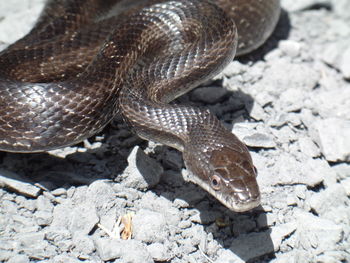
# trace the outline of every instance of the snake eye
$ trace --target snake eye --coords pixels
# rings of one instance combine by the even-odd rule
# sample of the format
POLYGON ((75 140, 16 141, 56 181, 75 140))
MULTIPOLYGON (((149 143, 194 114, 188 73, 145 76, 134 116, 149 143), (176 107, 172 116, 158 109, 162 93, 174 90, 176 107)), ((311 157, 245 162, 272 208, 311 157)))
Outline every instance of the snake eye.
POLYGON ((211 185, 214 190, 220 190, 221 186, 220 188, 221 184, 221 180, 219 176, 215 175, 211 178, 211 185))

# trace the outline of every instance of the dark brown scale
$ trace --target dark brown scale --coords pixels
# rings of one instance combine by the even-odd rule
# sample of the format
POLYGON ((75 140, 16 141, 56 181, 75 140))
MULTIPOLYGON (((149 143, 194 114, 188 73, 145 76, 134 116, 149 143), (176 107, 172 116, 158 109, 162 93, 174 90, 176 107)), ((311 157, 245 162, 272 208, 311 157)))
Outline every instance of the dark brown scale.
POLYGON ((260 196, 253 164, 247 148, 208 111, 192 107, 167 103, 219 73, 235 56, 238 39, 238 54, 246 53, 262 44, 275 27, 280 11, 279 0, 218 0, 213 2, 204 0, 180 0, 176 1, 154 0, 147 1, 93 0, 49 0, 36 25, 29 34, 0 53, 0 149, 4 151, 21 152, 33 152, 49 150, 74 144, 97 133, 117 114, 121 115, 135 133, 145 139, 157 141, 176 148, 183 152, 185 164, 192 174, 191 180, 203 187, 229 208, 235 211, 246 211, 260 204, 260 196), (117 10, 118 16, 111 14, 111 6, 117 3, 121 6, 133 4, 127 8, 117 10))

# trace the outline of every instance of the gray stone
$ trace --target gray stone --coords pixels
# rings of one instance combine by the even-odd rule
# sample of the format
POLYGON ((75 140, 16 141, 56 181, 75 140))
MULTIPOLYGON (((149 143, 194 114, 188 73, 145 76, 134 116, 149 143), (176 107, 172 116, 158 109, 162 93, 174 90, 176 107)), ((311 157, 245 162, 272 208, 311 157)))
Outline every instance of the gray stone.
POLYGON ((168 261, 172 259, 171 253, 170 252, 164 244, 158 243, 153 243, 149 245, 148 244, 147 249, 153 260, 157 261, 164 262, 168 261))
POLYGON ((319 254, 323 253, 326 251, 338 250, 338 244, 342 241, 344 237, 344 233, 341 225, 337 225, 337 224, 329 220, 323 219, 315 216, 309 213, 303 211, 299 211, 295 213, 298 223, 296 234, 298 246, 302 247, 306 250, 319 254))
POLYGON ((6 262, 11 263, 29 263, 30 261, 29 257, 26 255, 16 255, 12 257, 6 262))
POLYGON ((260 229, 265 228, 267 226, 272 226, 276 224, 277 218, 276 214, 272 213, 263 213, 258 216, 256 222, 257 220, 257 227, 260 229))
POLYGON ((300 89, 293 88, 289 88, 284 91, 279 98, 275 106, 288 112, 293 112, 301 110, 303 107, 303 102, 305 95, 305 91, 299 88, 300 89))
POLYGON ((126 262, 141 263, 154 263, 154 262, 150 254, 147 249, 146 245, 145 245, 138 241, 134 240, 127 240, 123 242, 125 243, 123 247, 124 251, 123 256, 121 260, 122 263, 126 262), (129 252, 132 251, 132 253, 129 252))
POLYGON ((247 106, 249 107, 245 106, 250 109, 249 115, 257 121, 265 120, 266 118, 266 114, 263 108, 260 104, 256 103, 247 104, 249 105, 247 106))
POLYGON ((106 238, 95 238, 94 242, 95 244, 96 250, 100 258, 105 261, 108 261, 116 259, 122 257, 123 253, 123 246, 125 246, 125 243, 121 240, 106 238))
POLYGON ((272 134, 277 138, 276 141, 278 141, 280 143, 284 143, 288 145, 292 142, 297 140, 297 136, 295 132, 291 127, 287 126, 283 126, 283 127, 276 129, 275 128, 271 129, 272 134))
POLYGON ((6 262, 12 257, 16 256, 15 252, 7 250, 0 249, 0 262, 6 262))
POLYGON ((323 61, 330 65, 331 65, 334 67, 338 67, 341 54, 341 51, 345 49, 345 45, 347 45, 342 41, 337 41, 339 42, 334 42, 329 44, 326 48, 322 54, 322 57, 323 61))
POLYGON ((270 231, 265 231, 257 233, 242 234, 237 238, 233 240, 229 248, 236 253, 239 257, 245 261, 249 261, 257 258, 271 253, 278 249, 284 237, 288 236, 295 231, 296 227, 296 223, 289 223, 282 225, 271 228, 271 234, 270 231), (271 242, 268 241, 271 240, 271 242))
POLYGON ((322 178, 324 185, 329 186, 335 184, 337 181, 336 177, 336 173, 332 170, 329 164, 329 163, 322 159, 310 159, 312 158, 304 160, 305 168, 306 170, 304 176, 308 178, 308 185, 313 186, 314 186, 320 183, 322 181, 318 181, 322 178), (314 182, 312 181, 315 180, 314 182))
POLYGON ((90 203, 91 202, 87 202, 80 205, 77 205, 73 210, 69 228, 72 233, 78 231, 86 234, 90 233, 95 226, 99 221, 99 220, 94 204, 90 203))
POLYGON ((115 260, 116 259, 120 259, 120 262, 125 262, 146 263, 153 263, 152 258, 148 252, 146 246, 140 242, 135 240, 122 240, 103 238, 98 238, 94 240, 97 252, 102 260, 107 261, 115 260))
MULTIPOLYGON (((287 185, 296 184, 305 184, 309 186, 314 186, 320 184, 324 179, 325 175, 320 165, 324 168, 327 163, 320 160, 308 159, 303 162, 296 161, 293 157, 284 153, 279 155, 277 164, 276 165, 275 175, 271 178, 264 178, 269 180, 271 184, 275 185, 282 184, 289 184, 287 185)), ((259 175, 258 178, 259 181, 259 175)))
POLYGON ((51 192, 52 195, 57 196, 66 196, 67 194, 67 190, 63 188, 59 188, 55 189, 52 191, 51 192))
POLYGON ((339 68, 343 74, 344 78, 349 79, 350 79, 350 48, 348 47, 342 54, 342 58, 340 63, 339 68))
POLYGON ((278 250, 281 245, 282 242, 285 237, 289 236, 294 233, 297 228, 297 226, 296 222, 290 222, 284 224, 278 225, 272 228, 271 235, 271 239, 275 250, 278 250))
POLYGON ((166 151, 163 158, 163 164, 165 169, 169 168, 174 170, 177 171, 181 170, 181 169, 183 166, 183 162, 181 154, 177 151, 172 151, 172 150, 170 151, 166 151))
POLYGON ((349 262, 350 258, 350 257, 349 253, 341 251, 326 251, 326 252, 320 255, 318 255, 315 261, 320 262, 330 263, 349 262))
POLYGON ((28 182, 25 181, 27 180, 14 173, 6 170, 0 169, 0 187, 3 187, 19 193, 29 197, 35 198, 36 197, 40 195, 41 189, 35 186, 28 182))
POLYGON ((73 236, 73 248, 72 250, 76 253, 80 255, 85 255, 83 256, 89 255, 93 253, 95 249, 95 246, 93 241, 90 237, 90 236, 83 234, 79 232, 75 232, 73 236))
POLYGON ((350 196, 350 177, 346 179, 341 182, 341 184, 344 188, 345 191, 348 196, 350 196))
POLYGON ((60 204, 55 207, 53 215, 54 215, 53 219, 52 226, 59 227, 67 228, 73 233, 77 231, 87 234, 91 232, 91 231, 99 221, 98 214, 97 216, 95 205, 90 201, 86 200, 86 201, 73 207, 71 204, 60 204))
POLYGON ((164 242, 166 239, 168 231, 167 223, 163 214, 148 210, 142 209, 137 212, 133 218, 133 223, 134 235, 133 235, 136 240, 140 240, 144 242, 164 242))
MULTIPOLYGON (((322 87, 322 89, 312 97, 312 101, 309 106, 312 111, 317 113, 325 119, 329 118, 333 118, 348 119, 350 112, 350 91, 349 87, 345 85, 343 86, 338 83, 340 82, 336 82, 331 84, 330 83, 330 87, 322 87), (335 85, 338 88, 334 88, 335 85)), ((313 122, 308 126, 312 127, 313 122)), ((321 86, 323 83, 321 78, 321 80, 321 86)))
POLYGON ((281 253, 276 254, 276 259, 271 260, 271 263, 290 263, 292 258, 295 263, 296 263, 316 262, 315 257, 314 255, 313 255, 309 252, 302 249, 293 248, 293 250, 289 252, 281 254, 281 253))
POLYGON ((246 70, 246 66, 238 61, 236 60, 234 60, 224 69, 222 73, 226 76, 229 77, 235 77, 241 75, 246 70))
POLYGON ((252 232, 255 228, 256 230, 256 222, 248 217, 244 216, 238 216, 234 218, 233 219, 232 232, 236 235, 238 235, 243 233, 252 232))
POLYGON ((39 232, 40 236, 35 236, 34 232, 33 234, 27 235, 26 236, 22 235, 17 235, 16 238, 18 237, 18 242, 19 240, 20 244, 19 250, 31 258, 43 258, 41 259, 47 258, 51 258, 57 254, 56 247, 49 244, 46 240, 42 240, 43 234, 39 232))
POLYGON ((42 195, 38 197, 36 201, 36 206, 37 210, 41 211, 52 212, 54 206, 48 198, 42 195))
POLYGON ((45 226, 50 225, 53 219, 53 214, 51 212, 45 211, 36 211, 34 214, 34 216, 38 225, 43 226, 45 226))
POLYGON ((347 11, 349 10, 350 6, 349 1, 345 0, 331 0, 335 13, 340 17, 344 19, 349 19, 350 17, 349 13, 347 11))
POLYGON ((254 133, 253 135, 247 136, 244 137, 244 141, 246 144, 247 145, 252 147, 267 148, 272 148, 276 147, 276 144, 272 137, 268 135, 261 133, 254 133))
POLYGON ((52 258, 52 261, 49 261, 49 263, 77 263, 81 263, 81 261, 73 256, 65 254, 61 254, 63 255, 58 255, 52 258))
POLYGON ((123 175, 124 179, 122 183, 128 187, 135 188, 141 190, 145 190, 151 188, 157 184, 160 180, 161 174, 163 173, 163 169, 161 165, 156 161, 148 156, 137 146, 136 146, 129 155, 128 160, 129 166, 125 170, 123 175))
POLYGON ((350 141, 348 137, 350 133, 350 121, 337 118, 327 118, 329 119, 319 120, 314 123, 313 127, 315 138, 319 143, 322 152, 327 160, 332 162, 343 161, 350 161, 350 141))
POLYGON ((5 211, 10 214, 14 214, 14 215, 16 214, 18 209, 18 205, 15 202, 7 200, 2 200, 2 208, 5 213, 5 211))
POLYGON ((218 256, 216 260, 215 259, 215 263, 245 263, 246 261, 242 259, 229 249, 222 249, 218 251, 218 256))
POLYGON ((60 252, 66 252, 71 251, 73 247, 73 243, 71 239, 71 235, 69 230, 62 228, 48 227, 45 234, 45 238, 57 247, 60 252))
POLYGON ((342 206, 347 207, 350 203, 344 188, 341 184, 336 184, 330 186, 323 191, 322 191, 311 196, 309 200, 310 207, 319 215, 323 215, 329 212, 333 213, 334 214, 332 210, 338 207, 342 206))
POLYGON ((297 57, 300 55, 301 45, 300 43, 292 40, 281 40, 279 43, 279 48, 287 55, 293 58, 296 57, 297 57))
MULTIPOLYGON (((97 214, 99 218, 99 223, 105 227, 111 230, 117 219, 117 215, 121 212, 124 202, 120 202, 116 197, 116 193, 121 194, 113 188, 113 183, 105 180, 97 180, 88 186, 86 194, 87 198, 94 204, 97 214)), ((134 199, 131 198, 130 201, 134 199)))
POLYGON ((332 166, 332 168, 335 172, 337 176, 337 179, 341 180, 350 177, 350 164, 345 163, 342 163, 332 166))
POLYGON ((307 191, 308 191, 306 186, 304 185, 297 185, 294 189, 296 190, 294 190, 296 197, 297 197, 304 200, 306 199, 307 195, 306 196, 307 191))
POLYGON ((16 239, 21 245, 26 247, 35 246, 44 240, 45 234, 42 232, 36 233, 38 232, 32 232, 28 233, 21 233, 16 235, 16 239))
POLYGON ((168 225, 175 226, 177 226, 181 220, 181 217, 179 213, 179 210, 173 207, 173 204, 169 199, 162 196, 159 196, 154 193, 149 191, 144 195, 143 196, 138 205, 144 209, 152 211, 157 211, 162 214, 166 221, 168 225))
POLYGON ((257 126, 257 124, 253 123, 239 123, 233 126, 232 132, 241 140, 247 145, 253 147, 269 148, 273 148, 277 146, 271 134, 269 134, 269 130, 262 126, 257 126))
POLYGON ((314 142, 308 137, 302 137, 298 140, 299 148, 300 146, 300 151, 307 155, 308 156, 313 158, 321 156, 320 155, 320 150, 314 142))

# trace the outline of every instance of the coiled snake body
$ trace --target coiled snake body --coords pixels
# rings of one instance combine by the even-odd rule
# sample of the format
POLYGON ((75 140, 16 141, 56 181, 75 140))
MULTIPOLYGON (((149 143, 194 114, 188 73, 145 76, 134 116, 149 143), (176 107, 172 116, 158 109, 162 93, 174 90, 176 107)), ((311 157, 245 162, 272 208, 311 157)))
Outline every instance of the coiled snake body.
POLYGON ((160 142, 182 151, 185 163, 193 175, 191 180, 203 187, 229 208, 235 211, 246 211, 260 204, 260 196, 253 164, 247 148, 208 111, 189 106, 169 104, 169 102, 219 73, 233 58, 237 49, 238 54, 246 53, 262 44, 272 32, 279 17, 280 7, 278 0, 161 0, 137 1, 103 0, 50 0, 46 5, 38 21, 29 34, 0 53, 0 150, 16 152, 33 152, 49 150, 74 144, 97 133, 118 113, 140 137, 160 142), (119 11, 119 15, 112 14, 110 6, 120 2, 135 2, 130 8, 119 11))

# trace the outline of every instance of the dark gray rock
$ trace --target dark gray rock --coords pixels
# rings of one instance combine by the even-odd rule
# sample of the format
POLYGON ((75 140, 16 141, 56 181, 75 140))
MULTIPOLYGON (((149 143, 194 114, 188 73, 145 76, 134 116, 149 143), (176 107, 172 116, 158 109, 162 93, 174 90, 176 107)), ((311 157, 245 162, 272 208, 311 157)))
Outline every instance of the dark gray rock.
POLYGON ((327 160, 332 162, 343 161, 350 161, 350 140, 347 138, 350 133, 350 121, 337 118, 327 118, 329 119, 320 120, 316 121, 312 126, 314 138, 319 144, 321 146, 321 150, 327 160))
POLYGON ((9 189, 13 191, 15 191, 26 196, 34 198, 40 195, 41 189, 37 187, 30 183, 26 182, 26 179, 22 178, 18 175, 12 172, 4 170, 0 170, 0 187, 8 188, 9 189))
POLYGON ((199 101, 208 104, 213 104, 218 103, 224 100, 228 96, 228 92, 226 89, 215 87, 203 87, 195 89, 192 93, 191 91, 191 100, 195 101, 199 101))
POLYGON ((141 190, 145 190, 153 187, 159 182, 161 174, 163 173, 163 169, 161 165, 153 159, 149 157, 137 146, 133 150, 128 157, 128 161, 129 165, 124 172, 123 177, 124 179, 122 183, 126 186, 129 187, 141 190))

